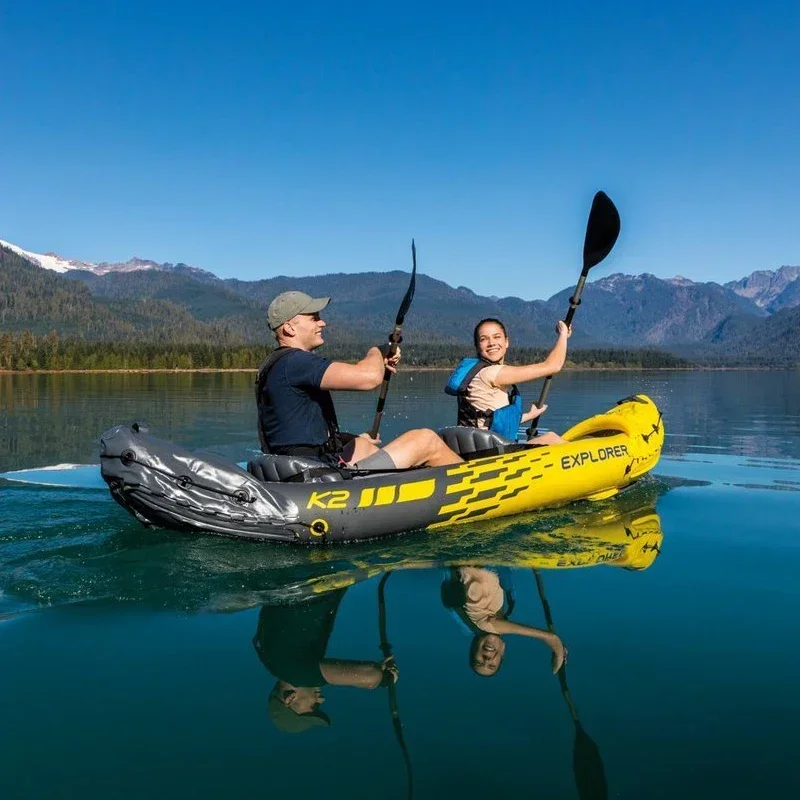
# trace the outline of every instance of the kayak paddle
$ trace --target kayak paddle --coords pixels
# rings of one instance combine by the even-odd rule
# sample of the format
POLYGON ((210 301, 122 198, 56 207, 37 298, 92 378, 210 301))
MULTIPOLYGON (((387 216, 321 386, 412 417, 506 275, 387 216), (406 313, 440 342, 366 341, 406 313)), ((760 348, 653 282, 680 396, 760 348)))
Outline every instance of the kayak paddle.
MULTIPOLYGON (((388 680, 387 687, 389 699, 390 711, 397 740, 402 752, 405 763, 407 776, 407 796, 410 800, 413 795, 413 788, 410 756, 404 740, 402 723, 399 716, 395 682, 390 676, 388 680)), ((392 572, 388 571, 381 578, 378 585, 379 624, 380 648, 385 659, 392 656, 392 649, 387 636, 385 599, 384 595, 385 585, 392 572)))
MULTIPOLYGON (((390 346, 388 356, 394 356, 402 339, 401 335, 404 318, 409 309, 414 296, 416 273, 416 252, 414 240, 412 238, 412 271, 409 286, 398 311, 394 328, 389 337, 390 346)), ((385 369, 376 411, 370 435, 373 439, 377 438, 392 374, 389 368, 385 369)))
MULTIPOLYGON (((569 308, 564 321, 569 326, 580 303, 580 298, 590 269, 604 260, 614 246, 620 231, 620 219, 618 211, 608 196, 602 191, 598 191, 594 197, 587 223, 583 253, 583 267, 574 293, 569 300, 569 308)), ((549 389, 552 376, 547 376, 536 405, 540 408, 544 405, 549 389)), ((526 432, 528 440, 535 435, 540 418, 536 417, 531 423, 526 432)))
MULTIPOLYGON (((566 662, 557 673, 562 695, 566 702, 575 726, 575 738, 573 752, 573 768, 579 800, 607 800, 608 792, 603 762, 598 747, 581 725, 576 708, 570 696, 566 678, 566 662)), ((532 568, 548 628, 551 632, 555 633, 550 607, 545 594, 543 581, 537 570, 532 568)))

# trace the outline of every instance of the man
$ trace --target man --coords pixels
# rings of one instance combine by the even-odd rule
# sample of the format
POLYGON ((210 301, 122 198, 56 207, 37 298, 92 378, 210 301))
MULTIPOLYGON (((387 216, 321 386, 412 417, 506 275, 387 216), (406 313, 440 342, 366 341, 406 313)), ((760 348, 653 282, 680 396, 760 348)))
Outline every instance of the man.
POLYGON ((367 433, 356 436, 340 433, 330 392, 337 390, 371 391, 382 383, 385 368, 395 373, 401 352, 388 359, 388 346, 371 348, 363 359, 355 364, 332 361, 316 354, 315 350, 324 344, 323 334, 326 324, 319 314, 330 303, 330 298, 313 298, 300 291, 288 291, 277 296, 268 306, 268 323, 278 342, 278 348, 261 367, 257 383, 260 439, 264 452, 319 458, 335 465, 344 464, 362 469, 394 469, 425 465, 434 467, 462 462, 432 429, 419 429, 408 431, 382 448, 367 433))
POLYGON ((298 733, 313 727, 328 727, 331 719, 319 708, 325 700, 322 689, 326 685, 349 686, 368 690, 398 679, 399 672, 393 657, 377 662, 326 658, 326 651, 341 601, 348 588, 328 592, 296 603, 265 604, 262 608, 253 644, 261 662, 277 680, 269 696, 269 716, 276 728, 289 733, 298 733))

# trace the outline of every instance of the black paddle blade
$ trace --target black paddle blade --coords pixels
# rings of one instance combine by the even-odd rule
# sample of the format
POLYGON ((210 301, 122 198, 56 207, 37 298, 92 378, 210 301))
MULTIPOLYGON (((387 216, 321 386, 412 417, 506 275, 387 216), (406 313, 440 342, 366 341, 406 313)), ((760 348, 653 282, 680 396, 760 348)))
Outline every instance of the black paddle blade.
POLYGON ((412 270, 410 283, 397 315, 396 321, 395 325, 402 325, 406 314, 409 309, 413 299, 415 290, 416 270, 416 250, 414 241, 412 238, 412 270))
POLYGON ((583 255, 583 269, 584 273, 605 259, 613 247, 619 235, 621 226, 619 214, 614 204, 603 191, 598 191, 594 197, 587 225, 583 255))
POLYGON ((602 759, 598 747, 581 726, 580 722, 576 722, 576 735, 573 754, 573 766, 577 790, 580 800, 608 800, 608 789, 602 759))

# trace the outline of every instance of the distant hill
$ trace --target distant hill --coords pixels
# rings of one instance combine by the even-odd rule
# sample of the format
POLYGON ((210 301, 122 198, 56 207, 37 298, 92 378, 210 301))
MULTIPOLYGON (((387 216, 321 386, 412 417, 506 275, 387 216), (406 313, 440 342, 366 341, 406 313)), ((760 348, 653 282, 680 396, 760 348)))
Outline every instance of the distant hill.
MULTIPOLYGON (((68 261, 52 254, 41 257, 5 243, 0 246, 0 325, 5 330, 29 330, 40 335, 54 328, 61 337, 78 337, 88 341, 120 341, 210 343, 217 345, 270 344, 273 340, 265 325, 265 307, 276 294, 289 288, 334 297, 325 318, 331 323, 330 344, 348 348, 356 343, 384 341, 408 284, 409 274, 401 271, 295 277, 275 276, 256 281, 224 280, 196 267, 136 259, 117 264, 68 261)), ((791 363, 796 340, 800 347, 800 328, 792 326, 795 317, 782 311, 800 308, 800 267, 784 267, 774 272, 760 271, 731 284, 699 283, 678 277, 666 281, 649 274, 634 276, 615 274, 586 284, 571 348, 660 348, 702 360, 741 362, 762 359, 764 363, 791 363)), ((404 333, 407 343, 469 347, 473 325, 483 317, 498 317, 507 323, 515 347, 549 347, 554 339, 554 324, 566 311, 572 286, 544 301, 480 295, 465 287, 456 288, 425 275, 418 275, 415 299, 404 333)))
POLYGON ((723 332, 704 355, 706 360, 716 360, 723 363, 734 364, 790 366, 800 365, 800 306, 779 311, 755 325, 736 323, 723 332))
POLYGON ((111 300, 157 300, 170 302, 183 307, 195 318, 202 321, 228 321, 243 332, 248 329, 253 330, 264 325, 263 306, 249 299, 246 294, 238 294, 224 287, 217 278, 213 284, 198 280, 192 272, 176 271, 152 271, 110 272, 100 275, 84 271, 72 271, 65 273, 65 277, 85 283, 93 297, 111 300))
POLYGON ((223 324, 204 324, 180 302, 148 299, 112 299, 92 295, 89 286, 37 266, 17 253, 0 246, 0 331, 27 331, 41 335, 55 329, 61 337, 72 337, 95 341, 131 341, 135 340, 197 342, 213 341, 221 343, 238 341, 239 337, 223 324))

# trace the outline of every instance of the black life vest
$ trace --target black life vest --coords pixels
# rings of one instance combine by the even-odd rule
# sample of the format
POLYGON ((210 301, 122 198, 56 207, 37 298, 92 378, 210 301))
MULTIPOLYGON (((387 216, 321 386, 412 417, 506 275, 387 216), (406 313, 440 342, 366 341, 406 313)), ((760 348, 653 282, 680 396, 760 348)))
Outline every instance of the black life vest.
MULTIPOLYGON (((321 412, 328 429, 328 439, 320 446, 300 445, 291 449, 296 453, 314 457, 337 456, 343 451, 343 439, 339 429, 334 406, 329 393, 323 392, 319 402, 321 412)), ((281 346, 275 349, 265 360, 260 367, 255 383, 255 390, 258 413, 258 428, 260 445, 263 453, 268 454, 274 451, 270 449, 266 436, 266 416, 267 402, 265 389, 269 373, 280 360, 299 348, 281 346)))

